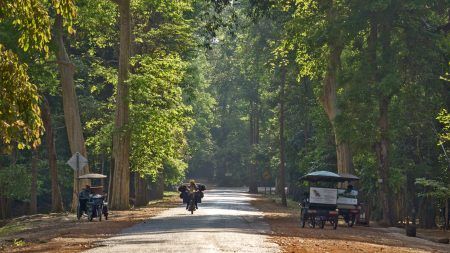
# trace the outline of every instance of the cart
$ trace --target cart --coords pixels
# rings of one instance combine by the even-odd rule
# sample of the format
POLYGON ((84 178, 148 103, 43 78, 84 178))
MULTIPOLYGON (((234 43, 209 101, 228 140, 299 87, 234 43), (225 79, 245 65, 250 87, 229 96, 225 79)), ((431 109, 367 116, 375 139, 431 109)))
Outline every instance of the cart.
MULTIPOLYGON (((108 204, 105 200, 107 195, 103 190, 103 186, 92 186, 88 188, 90 189, 85 189, 78 194, 77 219, 80 220, 83 215, 87 216, 88 220, 91 221, 95 218, 97 218, 101 221, 103 215, 107 221, 108 217, 108 204)), ((78 179, 103 179, 107 177, 107 176, 100 174, 90 173, 92 174, 86 174, 78 177, 78 179)))
POLYGON ((300 179, 309 183, 309 192, 306 193, 302 202, 300 205, 301 207, 300 222, 301 227, 305 227, 306 223, 309 223, 309 226, 313 228, 317 225, 323 229, 327 221, 332 224, 333 229, 337 229, 338 220, 337 197, 338 191, 336 187, 337 183, 342 181, 341 176, 335 173, 327 171, 315 171, 307 174, 300 178, 300 179))

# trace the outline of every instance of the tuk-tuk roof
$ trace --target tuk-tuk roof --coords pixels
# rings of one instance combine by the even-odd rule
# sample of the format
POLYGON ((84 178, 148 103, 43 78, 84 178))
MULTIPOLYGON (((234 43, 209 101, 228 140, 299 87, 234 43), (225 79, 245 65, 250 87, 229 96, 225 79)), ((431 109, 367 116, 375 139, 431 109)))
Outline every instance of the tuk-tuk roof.
POLYGON ((300 178, 302 180, 313 182, 322 181, 335 182, 346 181, 340 175, 333 172, 327 171, 314 171, 316 172, 311 172, 305 175, 300 178))
POLYGON ((359 180, 360 178, 354 175, 347 173, 336 173, 328 171, 314 171, 316 172, 311 172, 301 177, 300 180, 303 180, 313 182, 323 181, 328 182, 339 182, 350 181, 359 180))
POLYGON ((98 179, 107 178, 107 176, 102 174, 94 173, 90 173, 88 174, 82 175, 77 178, 80 179, 98 179))
POLYGON ((340 176, 346 181, 360 180, 360 178, 354 175, 347 173, 339 173, 340 176))

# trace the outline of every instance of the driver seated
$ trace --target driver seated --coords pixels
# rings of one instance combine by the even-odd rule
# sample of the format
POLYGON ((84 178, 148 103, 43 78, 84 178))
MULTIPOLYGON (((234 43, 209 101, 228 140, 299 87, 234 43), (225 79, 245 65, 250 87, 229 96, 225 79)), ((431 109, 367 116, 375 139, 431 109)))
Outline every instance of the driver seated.
POLYGON ((347 188, 344 192, 345 195, 355 197, 357 196, 357 191, 354 190, 353 185, 349 184, 348 184, 347 188))
POLYGON ((79 193, 79 199, 89 199, 91 194, 91 192, 90 185, 86 185, 84 189, 79 193))

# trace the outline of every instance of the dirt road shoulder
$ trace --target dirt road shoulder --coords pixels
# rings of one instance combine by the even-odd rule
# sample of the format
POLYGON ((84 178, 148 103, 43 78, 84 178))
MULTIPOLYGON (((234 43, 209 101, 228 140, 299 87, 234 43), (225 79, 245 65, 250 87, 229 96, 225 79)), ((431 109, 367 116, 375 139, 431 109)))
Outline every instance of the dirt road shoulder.
POLYGON ((264 213, 264 217, 270 225, 273 232, 271 239, 281 247, 283 252, 297 252, 301 253, 320 252, 331 252, 335 253, 346 252, 415 252, 450 252, 450 246, 447 244, 442 244, 434 243, 418 238, 410 238, 397 233, 392 233, 369 227, 356 226, 351 229, 341 223, 337 230, 333 230, 330 224, 323 229, 315 228, 301 228, 299 225, 299 208, 293 204, 288 208, 282 206, 273 200, 261 196, 251 203, 264 213))
POLYGON ((28 216, 15 219, 0 228, 0 252, 79 252, 94 247, 96 242, 115 235, 125 228, 129 227, 146 220, 156 215, 169 208, 177 206, 181 203, 177 193, 167 193, 163 200, 150 202, 148 206, 124 211, 110 211, 110 215, 108 220, 88 222, 86 218, 78 222, 74 214, 70 213, 28 216))

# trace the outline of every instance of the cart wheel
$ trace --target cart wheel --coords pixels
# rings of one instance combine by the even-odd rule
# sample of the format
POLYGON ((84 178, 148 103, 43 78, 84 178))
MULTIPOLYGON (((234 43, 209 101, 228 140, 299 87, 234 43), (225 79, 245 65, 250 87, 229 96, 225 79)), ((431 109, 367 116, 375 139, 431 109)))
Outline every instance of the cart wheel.
POLYGON ((338 216, 336 216, 333 222, 333 229, 336 230, 337 229, 338 221, 338 216))
POLYGON ((88 210, 87 215, 88 213, 88 220, 91 221, 93 220, 93 210, 88 210))
POLYGON ((80 206, 78 203, 77 208, 77 218, 79 221, 82 216, 82 211, 80 210, 80 206))
POLYGON ((303 210, 301 211, 300 224, 302 228, 304 228, 306 223, 307 218, 306 215, 305 211, 303 210))
POLYGON ((315 216, 311 216, 310 219, 310 227, 315 228, 316 224, 316 217, 315 216))
POLYGON ((106 205, 103 205, 102 212, 103 216, 104 214, 105 220, 108 220, 108 209, 106 205))
POLYGON ((347 225, 348 223, 348 227, 352 227, 354 225, 356 217, 354 216, 356 215, 350 215, 349 219, 347 225))
POLYGON ((322 230, 324 228, 325 224, 325 220, 321 219, 319 222, 319 226, 322 230))
POLYGON ((102 209, 100 206, 97 210, 97 215, 99 218, 100 223, 102 220, 102 209))

